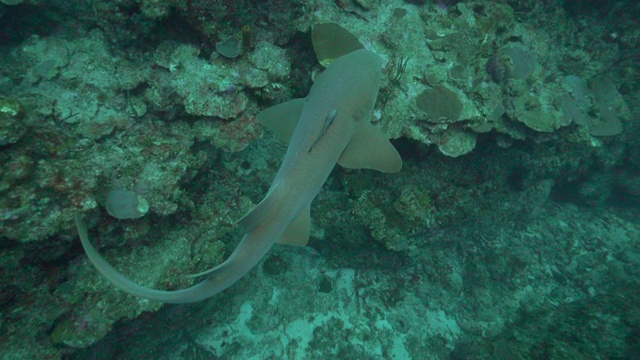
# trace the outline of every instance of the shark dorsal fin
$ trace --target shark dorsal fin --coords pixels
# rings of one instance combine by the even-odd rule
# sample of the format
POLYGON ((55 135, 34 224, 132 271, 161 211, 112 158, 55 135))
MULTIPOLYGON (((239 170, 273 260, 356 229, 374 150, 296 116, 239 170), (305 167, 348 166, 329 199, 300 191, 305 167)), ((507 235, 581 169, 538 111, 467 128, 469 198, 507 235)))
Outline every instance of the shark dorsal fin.
POLYGON ((310 206, 308 205, 302 209, 289 225, 278 242, 280 244, 299 246, 305 246, 308 242, 310 234, 310 206))
POLYGON ((258 113, 256 117, 259 122, 269 129, 276 133, 279 138, 285 142, 289 142, 296 127, 306 101, 306 98, 298 98, 270 107, 258 113))
POLYGON ((402 160, 396 149, 382 133, 368 121, 364 121, 359 126, 338 161, 340 165, 346 168, 361 169, 372 169, 383 172, 390 173, 396 172, 400 170, 402 166, 402 160))
POLYGON ((278 206, 279 200, 274 198, 276 196, 269 196, 272 194, 267 194, 263 200, 239 220, 235 223, 242 228, 244 232, 249 232, 262 223, 267 219, 269 219, 269 215, 274 213, 278 206))
MULTIPOLYGON (((299 246, 305 246, 308 242, 310 234, 310 205, 306 205, 290 223, 277 243, 281 244, 299 246)), ((269 217, 275 214, 279 201, 273 196, 266 196, 255 208, 250 211, 241 219, 236 223, 243 228, 243 231, 248 232, 261 224, 269 221, 269 217)))

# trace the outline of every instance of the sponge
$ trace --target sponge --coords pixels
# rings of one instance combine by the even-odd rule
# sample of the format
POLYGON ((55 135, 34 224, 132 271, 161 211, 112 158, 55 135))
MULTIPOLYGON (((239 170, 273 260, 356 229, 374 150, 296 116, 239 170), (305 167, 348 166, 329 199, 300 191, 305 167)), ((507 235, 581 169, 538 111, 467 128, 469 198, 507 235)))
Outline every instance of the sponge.
POLYGON ((112 216, 118 219, 135 219, 143 216, 149 211, 149 205, 147 200, 133 191, 121 189, 110 190, 107 196, 106 205, 107 212, 112 216))

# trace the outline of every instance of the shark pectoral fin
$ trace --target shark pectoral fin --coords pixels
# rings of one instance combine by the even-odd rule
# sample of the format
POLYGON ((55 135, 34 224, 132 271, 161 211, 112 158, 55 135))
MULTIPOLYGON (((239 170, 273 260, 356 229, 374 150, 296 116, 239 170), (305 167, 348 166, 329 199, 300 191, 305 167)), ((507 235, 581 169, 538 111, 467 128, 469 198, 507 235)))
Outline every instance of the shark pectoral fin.
POLYGON ((263 125, 276 133, 276 135, 284 141, 289 142, 302 112, 306 99, 307 98, 302 98, 298 99, 295 99, 273 106, 259 112, 256 116, 257 120, 263 125))
POLYGON ((363 122, 356 130, 353 136, 338 160, 339 164, 344 167, 357 169, 364 168, 377 170, 382 172, 391 173, 399 171, 402 166, 402 160, 399 154, 395 148, 381 132, 371 124, 367 122, 363 122))
POLYGON ((310 207, 306 205, 299 213, 295 219, 291 222, 278 242, 279 244, 283 244, 297 246, 306 246, 308 242, 310 234, 310 207))

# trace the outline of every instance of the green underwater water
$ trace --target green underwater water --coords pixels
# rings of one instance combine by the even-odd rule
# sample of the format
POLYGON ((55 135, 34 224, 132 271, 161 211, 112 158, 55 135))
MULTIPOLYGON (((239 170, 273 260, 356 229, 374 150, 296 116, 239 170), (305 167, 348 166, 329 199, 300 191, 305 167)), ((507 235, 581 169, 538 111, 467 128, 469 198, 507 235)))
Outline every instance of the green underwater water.
POLYGON ((639 5, 631 1, 559 1, 352 0, 348 1, 92 0, 0 0, 0 359, 636 359, 640 353, 640 54, 639 5), (306 134, 292 130, 312 113, 317 119, 297 160, 336 150, 323 145, 343 136, 335 166, 310 205, 310 223, 290 221, 279 230, 309 236, 307 247, 275 244, 247 274, 221 293, 190 304, 166 304, 126 294, 96 270, 79 241, 75 218, 80 218, 95 249, 116 269, 141 286, 171 291, 187 288, 208 277, 188 277, 219 265, 230 256, 247 233, 270 246, 279 239, 259 236, 305 195, 298 191, 322 176, 301 159, 295 165, 306 169, 298 180, 273 184, 288 147, 306 134), (381 61, 377 97, 352 105, 372 82, 359 72, 367 63, 319 88, 321 95, 308 91, 338 60, 364 47, 381 61), (319 115, 309 108, 265 125, 261 111, 297 98, 315 104, 338 93, 342 98, 319 115), (276 187, 285 188, 255 221, 240 221, 276 187), (401 171, 374 171, 393 168, 395 150, 402 159, 401 171))

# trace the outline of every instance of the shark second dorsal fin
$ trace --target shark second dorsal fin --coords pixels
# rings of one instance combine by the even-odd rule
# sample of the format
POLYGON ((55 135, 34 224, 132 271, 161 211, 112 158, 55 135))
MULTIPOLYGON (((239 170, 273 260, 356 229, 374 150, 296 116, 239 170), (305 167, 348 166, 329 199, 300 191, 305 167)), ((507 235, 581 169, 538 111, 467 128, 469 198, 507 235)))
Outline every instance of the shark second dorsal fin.
POLYGON ((395 148, 389 141, 378 129, 368 122, 362 122, 357 129, 338 161, 338 164, 346 168, 361 169, 371 169, 383 172, 390 173, 396 172, 400 170, 402 166, 402 160, 399 154, 395 148))
POLYGON ((298 214, 289 225, 277 243, 282 244, 297 246, 305 246, 308 242, 310 234, 310 206, 306 205, 298 214))
MULTIPOLYGON (((308 242, 310 234, 310 205, 306 205, 290 223, 277 243, 282 244, 298 246, 305 246, 308 242)), ((272 196, 267 195, 255 208, 250 211, 241 219, 236 223, 242 227, 244 232, 250 232, 256 227, 268 220, 270 216, 275 216, 276 211, 279 201, 272 196)), ((197 277, 202 274, 196 274, 197 277)))
POLYGON ((267 108, 258 113, 256 117, 260 123, 275 133, 281 139, 286 142, 289 142, 302 112, 305 103, 307 99, 305 98, 298 98, 267 108))
POLYGON ((263 223, 270 218, 270 215, 274 215, 276 210, 278 206, 279 201, 271 194, 267 194, 263 200, 239 220, 236 222, 242 229, 245 233, 249 232, 262 223, 263 223))

